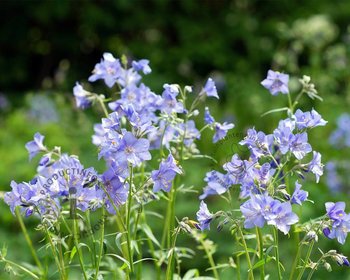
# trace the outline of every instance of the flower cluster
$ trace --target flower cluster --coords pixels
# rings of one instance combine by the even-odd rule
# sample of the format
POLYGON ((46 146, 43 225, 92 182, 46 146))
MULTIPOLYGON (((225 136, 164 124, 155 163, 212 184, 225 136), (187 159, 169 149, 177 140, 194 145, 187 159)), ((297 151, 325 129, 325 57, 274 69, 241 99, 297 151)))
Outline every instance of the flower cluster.
MULTIPOLYGON (((130 181, 134 168, 145 168, 145 162, 152 159, 152 150, 160 149, 159 168, 145 173, 144 182, 140 182, 146 189, 151 185, 154 193, 161 191, 169 192, 176 175, 183 173, 177 161, 197 153, 195 141, 200 138, 201 134, 197 127, 194 119, 199 113, 196 106, 207 97, 219 98, 214 81, 210 77, 194 100, 189 109, 185 106, 186 96, 193 91, 192 87, 187 86, 183 89, 175 84, 164 84, 162 94, 156 94, 142 82, 142 76, 152 72, 148 60, 131 61, 130 68, 125 57, 119 60, 110 53, 104 53, 101 62, 96 64, 88 81, 93 82, 101 79, 110 89, 115 87, 119 94, 117 99, 106 99, 104 95, 100 95, 85 90, 81 84, 77 82, 73 90, 78 108, 85 109, 96 103, 102 106, 105 115, 100 124, 95 124, 92 141, 98 148, 98 158, 106 161, 106 171, 100 175, 92 168, 85 169, 77 157, 61 153, 59 147, 49 150, 43 143, 44 137, 40 133, 36 133, 33 140, 26 144, 30 159, 38 154, 43 153, 38 165, 36 178, 28 183, 11 183, 12 191, 5 194, 5 200, 13 212, 18 205, 27 217, 36 212, 42 216, 53 211, 57 217, 66 202, 73 200, 78 210, 85 211, 89 209, 94 210, 103 206, 113 215, 126 202, 130 191, 135 187, 130 181), (165 147, 168 152, 166 157, 165 147)), ((202 131, 208 127, 216 131, 212 142, 216 142, 226 136, 228 130, 234 128, 233 124, 220 124, 213 119, 202 131)), ((205 120, 210 113, 208 109, 205 110, 205 120)), ((151 191, 142 189, 143 193, 151 191)))
POLYGON ((332 202, 328 202, 324 205, 326 206, 327 216, 329 217, 331 225, 330 226, 323 229, 323 232, 325 236, 331 239, 337 239, 339 243, 344 244, 347 236, 348 232, 350 232, 350 214, 345 213, 345 203, 343 202, 338 202, 334 203, 332 202))
MULTIPOLYGON (((284 179, 292 174, 298 174, 300 178, 304 179, 307 173, 314 173, 317 184, 323 173, 323 165, 321 161, 321 154, 313 150, 308 141, 308 130, 318 126, 324 126, 327 122, 313 109, 309 112, 304 112, 299 109, 294 113, 280 122, 272 134, 266 134, 253 128, 247 130, 247 135, 239 144, 248 147, 251 156, 246 160, 240 158, 238 154, 234 154, 231 160, 223 165, 224 173, 213 171, 208 172, 205 179, 206 183, 203 193, 199 198, 202 200, 211 195, 222 195, 235 185, 240 187, 240 198, 247 200, 239 207, 244 218, 244 228, 262 227, 266 224, 274 226, 286 234, 290 231, 290 226, 298 222, 298 216, 292 211, 292 204, 302 205, 308 196, 308 192, 303 190, 300 182, 296 181, 294 191, 286 187, 284 179)), ((288 75, 276 73, 270 70, 267 79, 261 83, 274 95, 278 92, 289 94, 287 86, 288 80, 288 75)), ((213 123, 214 119, 206 108, 206 123, 213 123)), ((198 214, 200 219, 207 218, 207 214, 199 215, 207 212, 202 210, 198 214)))

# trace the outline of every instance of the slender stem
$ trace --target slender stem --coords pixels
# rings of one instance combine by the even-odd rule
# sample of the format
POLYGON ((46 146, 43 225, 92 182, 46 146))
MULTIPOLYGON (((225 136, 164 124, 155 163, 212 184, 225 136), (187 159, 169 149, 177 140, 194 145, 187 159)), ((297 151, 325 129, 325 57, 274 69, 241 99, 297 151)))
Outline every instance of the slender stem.
POLYGON ((58 258, 56 250, 51 237, 50 233, 47 228, 45 224, 44 226, 45 230, 47 238, 48 238, 50 246, 51 249, 57 266, 60 273, 60 279, 65 279, 64 268, 61 268, 61 263, 58 258))
POLYGON ((299 233, 294 231, 295 227, 296 226, 292 225, 292 231, 294 235, 294 240, 296 247, 296 254, 293 262, 292 269, 290 275, 289 280, 293 280, 294 278, 295 271, 298 264, 299 263, 300 253, 301 248, 302 244, 300 244, 299 235, 299 233))
POLYGON ((90 217, 90 210, 87 210, 85 213, 87 224, 88 229, 88 233, 90 237, 92 244, 92 248, 93 254, 91 254, 91 256, 92 264, 93 262, 95 267, 97 263, 96 256, 96 252, 95 243, 96 243, 92 229, 90 217))
POLYGON ((132 165, 130 165, 130 169, 129 186, 128 198, 127 207, 126 219, 127 235, 127 241, 128 247, 129 257, 130 269, 132 273, 133 271, 133 257, 131 245, 131 226, 130 222, 131 212, 132 198, 132 194, 133 174, 133 169, 132 165))
POLYGON ((81 251, 79 247, 78 233, 77 220, 75 217, 73 220, 73 229, 74 237, 73 235, 75 245, 77 252, 80 265, 85 280, 88 280, 88 277, 85 270, 85 267, 82 254, 81 255, 81 251))
POLYGON ((109 115, 106 107, 103 100, 99 97, 98 96, 98 100, 106 117, 108 118, 109 115))
POLYGON ((16 267, 21 270, 25 272, 35 279, 41 279, 38 276, 26 268, 12 261, 8 260, 4 258, 0 259, 1 262, 9 263, 8 264, 16 267))
POLYGON ((306 269, 306 267, 308 263, 313 247, 314 246, 315 240, 312 240, 307 252, 307 253, 302 269, 299 274, 297 280, 300 280, 302 277, 306 269))
POLYGON ((292 107, 294 111, 295 106, 297 105, 299 100, 303 94, 304 93, 304 89, 302 89, 299 93, 294 102, 292 106, 292 107))
POLYGON ((311 280, 312 277, 314 273, 324 257, 325 256, 321 256, 314 267, 312 269, 309 273, 307 280, 311 280))
MULTIPOLYGON (((262 261, 264 260, 264 256, 263 241, 261 230, 260 228, 256 227, 256 233, 258 241, 259 251, 259 260, 262 261)), ((263 280, 265 279, 265 262, 264 264, 260 266, 260 270, 261 274, 260 275, 260 279, 263 280)))
POLYGON ((291 98, 290 93, 288 93, 288 100, 289 106, 291 113, 292 115, 293 113, 294 107, 293 106, 291 98))
POLYGON ((174 235, 173 242, 170 255, 168 260, 168 264, 166 274, 166 280, 172 280, 173 278, 173 268, 174 270, 173 264, 174 266, 173 261, 175 254, 175 250, 176 240, 178 235, 178 231, 176 231, 174 235))
POLYGON ((58 250, 59 254, 59 258, 63 272, 63 277, 66 279, 67 278, 65 269, 65 265, 64 256, 62 248, 61 236, 59 235, 61 235, 60 228, 58 228, 59 238, 58 250))
POLYGON ((215 264, 211 251, 210 253, 202 238, 201 238, 199 239, 202 246, 203 247, 208 259, 212 270, 215 278, 218 279, 220 279, 218 272, 216 268, 216 264, 215 264))
POLYGON ((102 207, 102 217, 103 221, 101 227, 100 237, 99 248, 99 254, 97 258, 96 265, 95 275, 94 280, 97 280, 98 278, 99 270, 102 257, 103 253, 104 230, 105 220, 106 215, 105 214, 105 209, 106 208, 102 207))
POLYGON ((43 272, 43 268, 41 263, 38 257, 34 248, 30 237, 27 231, 26 227, 24 223, 21 215, 18 208, 16 208, 15 212, 20 225, 20 226, 30 250, 35 262, 40 270, 42 272, 43 272))
POLYGON ((238 255, 236 258, 237 273, 237 280, 240 280, 241 279, 240 270, 240 258, 238 255))
POLYGON ((282 278, 282 276, 280 266, 279 250, 278 239, 278 232, 276 228, 274 226, 273 230, 275 243, 275 254, 277 266, 278 275, 278 279, 281 280, 282 278))
POLYGON ((254 279, 253 269, 249 254, 246 242, 242 231, 239 225, 237 225, 238 231, 240 235, 244 249, 248 265, 248 270, 249 268, 248 275, 248 279, 254 279))
MULTIPOLYGON (((161 278, 161 274, 160 265, 155 252, 154 246, 152 242, 148 237, 147 240, 152 257, 154 259, 154 263, 156 267, 157 273, 157 280, 160 280, 161 278)), ((142 212, 141 215, 142 215, 142 219, 144 224, 147 224, 146 216, 144 212, 142 212)))

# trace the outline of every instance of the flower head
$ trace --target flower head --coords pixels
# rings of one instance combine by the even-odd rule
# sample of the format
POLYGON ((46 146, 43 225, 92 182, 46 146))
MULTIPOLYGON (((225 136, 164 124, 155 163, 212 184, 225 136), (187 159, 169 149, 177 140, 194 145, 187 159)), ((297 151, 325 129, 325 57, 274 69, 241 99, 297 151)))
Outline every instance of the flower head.
POLYGON ((77 82, 75 87, 73 89, 73 93, 75 97, 77 107, 83 109, 85 109, 91 106, 92 102, 92 94, 89 92, 83 89, 83 87, 77 82))
POLYGON ((121 181, 120 178, 113 168, 109 168, 102 176, 102 180, 108 194, 104 193, 105 203, 107 211, 112 214, 116 214, 116 209, 125 203, 127 199, 129 190, 129 185, 121 181), (110 199, 111 197, 112 201, 110 199))
POLYGON ((199 227, 202 231, 206 229, 210 229, 210 223, 212 220, 214 215, 213 214, 209 212, 208 208, 205 202, 202 200, 200 203, 200 208, 196 215, 197 215, 197 219, 199 223, 199 227))
POLYGON ((120 77, 120 73, 122 70, 122 68, 119 60, 113 57, 114 56, 110 53, 103 53, 103 58, 100 63, 96 64, 92 75, 87 79, 91 82, 93 82, 100 79, 103 79, 106 85, 110 88, 116 83, 118 78, 120 77))
POLYGON ((225 122, 222 124, 216 122, 214 126, 215 132, 214 136, 213 137, 213 143, 217 143, 220 140, 226 137, 228 130, 232 129, 234 126, 234 124, 225 122))
POLYGON ((154 183, 153 190, 155 192, 162 190, 169 192, 171 188, 173 179, 175 178, 176 174, 182 174, 182 170, 178 167, 175 160, 171 154, 169 154, 168 158, 164 161, 161 162, 158 170, 152 171, 151 176, 152 179, 154 183))
POLYGON ((115 156, 116 160, 120 162, 128 162, 135 166, 139 166, 143 161, 151 159, 151 155, 149 152, 149 141, 146 139, 139 139, 134 136, 131 132, 125 132, 120 140, 115 156))
POLYGON ((212 170, 214 171, 209 172, 206 174, 206 178, 204 179, 207 183, 207 185, 203 190, 203 194, 198 198, 202 200, 206 198, 207 196, 212 195, 220 195, 226 192, 228 189, 232 184, 232 182, 229 175, 220 173, 221 172, 216 171, 212 170))
POLYGON ((308 170, 315 174, 316 178, 316 181, 318 184, 320 176, 324 175, 323 174, 323 165, 321 162, 321 154, 315 151, 313 151, 313 158, 311 162, 306 166, 308 166, 308 170))
POLYGON ((205 123, 208 124, 212 124, 216 121, 215 120, 210 113, 209 108, 207 107, 205 107, 204 118, 205 123))
POLYGON ((43 141, 45 137, 38 132, 34 134, 34 140, 29 142, 27 142, 25 146, 29 153, 29 156, 30 160, 36 155, 40 152, 47 151, 46 147, 43 145, 43 141))
POLYGON ((149 60, 145 59, 142 59, 138 61, 133 61, 132 64, 133 69, 138 72, 142 71, 144 74, 148 74, 152 71, 149 65, 149 60))
POLYGON ((321 116, 318 112, 313 109, 312 110, 311 112, 303 112, 299 109, 295 112, 294 116, 296 120, 296 125, 298 129, 312 128, 318 126, 325 126, 327 123, 327 121, 323 120, 321 116))
POLYGON ((308 192, 301 190, 302 185, 298 183, 298 180, 295 184, 295 189, 293 194, 291 198, 291 203, 294 204, 298 204, 300 205, 306 200, 308 196, 308 192))
POLYGON ((203 92, 209 97, 214 97, 218 99, 220 99, 219 98, 215 84, 215 83, 212 78, 208 78, 208 79, 203 89, 203 92))
POLYGON ((272 95, 276 95, 280 92, 283 94, 287 94, 289 93, 288 84, 289 79, 289 75, 269 70, 268 73, 267 78, 262 81, 261 83, 265 88, 269 90, 272 95))

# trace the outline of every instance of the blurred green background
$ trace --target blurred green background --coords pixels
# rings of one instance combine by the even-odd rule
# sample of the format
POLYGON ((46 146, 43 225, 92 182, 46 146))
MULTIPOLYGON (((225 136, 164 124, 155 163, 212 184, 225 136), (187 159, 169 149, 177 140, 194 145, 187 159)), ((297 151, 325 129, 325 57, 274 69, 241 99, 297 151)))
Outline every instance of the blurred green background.
MULTIPOLYGON (((149 58, 153 72, 143 80, 155 93, 161 93, 163 83, 200 86, 209 75, 216 81, 221 98, 219 102, 207 101, 216 120, 232 120, 236 126, 231 132, 242 136, 249 126, 270 134, 284 115, 279 113, 261 118, 261 114, 271 109, 285 106, 288 102, 283 96, 273 97, 259 84, 270 68, 291 74, 290 86, 294 93, 298 90, 297 78, 306 75, 311 76, 324 102, 302 99, 298 107, 307 111, 313 107, 329 122, 327 126, 313 130, 309 138, 314 149, 321 152, 323 161, 347 159, 350 154, 347 149, 336 149, 329 144, 328 138, 336 126, 336 119, 342 112, 349 112, 350 96, 350 2, 321 0, 303 1, 250 1, 246 0, 224 1, 217 0, 189 1, 140 0, 136 1, 121 0, 117 1, 0 1, 0 71, 0 190, 8 192, 11 179, 18 181, 29 181, 35 173, 36 159, 30 164, 24 145, 38 131, 46 136, 45 143, 49 146, 62 146, 62 150, 79 156, 84 166, 94 166, 102 172, 105 164, 97 161, 97 152, 91 141, 94 123, 99 122, 102 113, 96 108, 83 112, 75 108, 72 89, 76 81, 86 82, 94 66, 106 51, 113 53, 116 58, 125 53, 130 59, 149 58)), ((204 186, 203 178, 206 172, 213 168, 221 168, 208 161, 192 160, 185 176, 188 185, 193 185, 198 192, 178 195, 177 216, 195 218, 199 203, 196 199, 204 186)), ((18 224, 4 203, 0 200, 0 245, 6 243, 9 248, 9 259, 32 262, 18 224)), ((304 206, 302 216, 304 221, 324 214, 324 202, 339 200, 350 202, 349 191, 335 193, 330 191, 323 176, 319 184, 307 179, 304 185, 314 203, 304 206)), ((216 146, 211 143, 211 133, 204 135, 198 144, 202 152, 213 156, 222 163, 227 159, 227 155, 238 151, 236 144, 242 139, 235 137, 216 146)), ((235 242, 225 230, 218 233, 214 226, 207 236, 218 244, 215 260, 219 263, 227 262, 235 248, 235 242)), ((181 245, 196 249, 196 257, 183 263, 183 271, 197 267, 203 275, 211 275, 206 270, 208 263, 193 241, 184 235, 180 240, 181 245)), ((331 275, 322 270, 315 273, 315 279, 335 278, 350 279, 349 269, 335 267, 331 275)), ((342 246, 321 236, 318 246, 324 250, 335 248, 350 257, 350 245, 342 246)), ((291 253, 295 250, 289 242, 283 242, 282 260, 288 270, 292 264, 291 253)), ((213 211, 219 210, 223 201, 219 198, 208 199, 209 208, 213 211)), ((33 230, 37 222, 35 218, 29 218, 28 223, 36 242, 42 238, 33 230)), ((96 92, 108 94, 107 89, 99 82, 92 86, 96 92)), ((222 279, 232 279, 236 273, 231 269, 226 269, 222 274, 222 279)), ((154 221, 155 232, 162 230, 162 224, 154 221)), ((1 268, 0 279, 9 279, 8 275, 1 268)), ((320 254, 316 252, 312 259, 317 260, 320 254)), ((150 265, 149 280, 153 273, 150 265)))

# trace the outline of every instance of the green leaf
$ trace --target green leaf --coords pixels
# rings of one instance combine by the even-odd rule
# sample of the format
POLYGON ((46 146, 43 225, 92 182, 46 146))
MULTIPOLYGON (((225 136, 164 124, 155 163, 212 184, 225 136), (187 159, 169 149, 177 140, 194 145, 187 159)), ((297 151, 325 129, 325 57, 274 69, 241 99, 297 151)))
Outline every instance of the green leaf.
POLYGON ((116 258, 122 261, 124 264, 125 265, 130 269, 130 263, 124 258, 118 255, 114 254, 106 254, 106 256, 111 256, 116 258))
POLYGON ((284 111, 288 111, 289 109, 288 107, 285 107, 281 108, 270 110, 261 115, 261 117, 263 117, 267 115, 272 113, 284 111))
POLYGON ((252 268, 253 270, 262 266, 263 265, 264 265, 272 260, 276 259, 273 257, 267 256, 267 257, 261 260, 254 264, 254 266, 252 268))
MULTIPOLYGON (((243 249, 242 251, 237 251, 233 253, 233 255, 238 256, 244 255, 246 253, 243 249)), ((257 251, 251 248, 247 248, 248 253, 258 254, 257 253, 257 251)))
POLYGON ((198 277, 199 275, 199 273, 197 269, 190 269, 192 270, 188 270, 182 279, 183 280, 190 280, 194 278, 194 277, 198 277))
POLYGON ((69 263, 70 265, 73 259, 75 254, 76 254, 77 250, 76 246, 75 245, 71 251, 70 255, 70 259, 69 263))
POLYGON ((142 227, 142 229, 149 239, 159 247, 160 247, 160 245, 158 241, 155 237, 151 229, 147 224, 143 224, 142 227))

